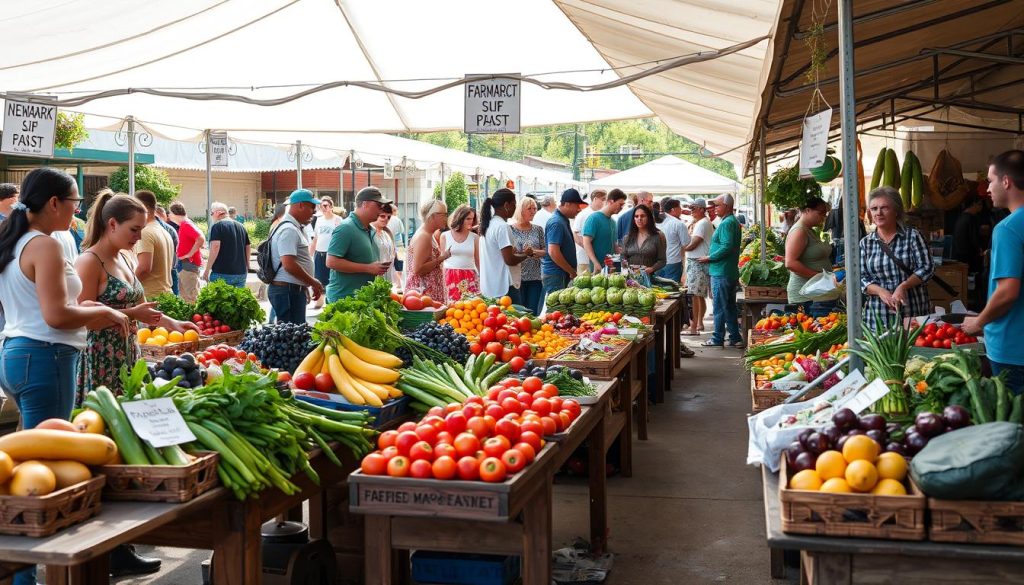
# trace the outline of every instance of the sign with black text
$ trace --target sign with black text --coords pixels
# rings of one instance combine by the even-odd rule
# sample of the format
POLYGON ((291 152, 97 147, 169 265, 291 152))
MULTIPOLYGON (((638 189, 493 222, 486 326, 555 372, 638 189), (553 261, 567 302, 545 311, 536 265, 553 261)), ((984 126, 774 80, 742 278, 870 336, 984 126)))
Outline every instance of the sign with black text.
POLYGON ((159 399, 141 400, 121 403, 122 408, 136 434, 156 448, 187 443, 195 441, 196 437, 189 428, 171 398, 157 398, 159 399))
POLYGON ((56 105, 6 99, 4 107, 4 121, 2 139, 0 143, 0 153, 42 157, 52 157, 53 155, 57 109, 56 105))
POLYGON ((210 136, 211 162, 211 166, 216 167, 229 167, 229 150, 227 133, 223 131, 211 131, 210 136))
POLYGON ((828 139, 832 115, 832 108, 828 108, 816 114, 804 118, 802 129, 802 138, 799 151, 799 171, 802 178, 811 176, 810 169, 817 168, 823 164, 827 155, 828 139))
POLYGON ((465 111, 464 130, 467 134, 516 133, 520 131, 521 82, 515 79, 503 78, 494 78, 465 83, 465 111))

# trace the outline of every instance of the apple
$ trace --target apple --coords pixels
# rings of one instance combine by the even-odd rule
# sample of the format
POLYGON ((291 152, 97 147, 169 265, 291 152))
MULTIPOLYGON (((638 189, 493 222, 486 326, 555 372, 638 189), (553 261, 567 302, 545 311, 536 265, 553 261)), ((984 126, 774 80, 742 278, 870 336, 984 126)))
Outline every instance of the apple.
MULTIPOLYGON (((303 390, 310 390, 314 388, 315 384, 315 378, 313 374, 309 372, 302 372, 294 377, 293 381, 294 387, 303 390)), ((332 385, 333 387, 333 380, 332 385)))
POLYGON ((321 392, 333 392, 335 389, 335 385, 333 380, 329 374, 325 373, 318 373, 314 379, 314 385, 316 389, 321 392))

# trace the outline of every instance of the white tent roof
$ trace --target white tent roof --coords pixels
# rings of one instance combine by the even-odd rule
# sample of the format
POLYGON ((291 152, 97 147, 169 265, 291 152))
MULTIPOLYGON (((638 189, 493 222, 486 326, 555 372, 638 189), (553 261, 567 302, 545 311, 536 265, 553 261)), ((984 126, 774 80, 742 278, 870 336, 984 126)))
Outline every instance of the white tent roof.
MULTIPOLYGON (((711 0, 521 0, 511 3, 489 0, 447 0, 440 2, 325 0, 150 0, 106 0, 98 3, 85 0, 0 0, 4 37, 4 58, 0 66, 0 91, 47 93, 64 100, 102 91, 147 88, 201 95, 217 93, 243 98, 278 99, 330 82, 370 82, 401 90, 423 90, 476 73, 520 73, 544 80, 590 85, 612 81, 682 55, 723 48, 768 33, 780 0, 749 0, 731 3, 711 0)), ((619 88, 589 92, 546 90, 526 82, 523 91, 522 124, 528 126, 642 117, 656 113, 675 131, 720 152, 745 141, 766 41, 721 59, 666 71, 619 88)), ((271 107, 224 100, 198 101, 135 93, 93 100, 70 109, 120 118, 131 114, 143 122, 238 131, 288 131, 288 143, 300 132, 404 132, 462 128, 463 107, 460 86, 416 100, 348 85, 323 91, 271 107)), ((743 151, 733 151, 727 157, 738 161, 743 151)))
POLYGON ((739 183, 672 155, 663 157, 590 183, 590 187, 607 189, 618 188, 626 192, 647 191, 656 194, 682 194, 726 192, 737 192, 743 187, 739 183))

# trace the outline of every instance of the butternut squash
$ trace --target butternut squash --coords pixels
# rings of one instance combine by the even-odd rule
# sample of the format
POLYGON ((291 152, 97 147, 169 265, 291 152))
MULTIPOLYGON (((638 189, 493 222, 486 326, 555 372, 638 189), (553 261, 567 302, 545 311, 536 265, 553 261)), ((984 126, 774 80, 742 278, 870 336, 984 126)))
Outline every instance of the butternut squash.
POLYGON ((22 461, 37 459, 61 460, 66 459, 75 460, 87 465, 102 465, 113 459, 117 452, 117 447, 113 440, 103 435, 51 429, 32 429, 13 433, 0 437, 0 451, 5 451, 13 460, 22 461))
POLYGON ((56 478, 56 489, 62 489, 88 480, 92 478, 92 474, 88 467, 78 461, 68 460, 47 461, 42 460, 38 462, 48 467, 54 474, 56 478))
POLYGON ((50 468, 38 461, 26 461, 18 465, 10 482, 10 494, 14 496, 44 496, 55 491, 57 483, 56 476, 50 468))

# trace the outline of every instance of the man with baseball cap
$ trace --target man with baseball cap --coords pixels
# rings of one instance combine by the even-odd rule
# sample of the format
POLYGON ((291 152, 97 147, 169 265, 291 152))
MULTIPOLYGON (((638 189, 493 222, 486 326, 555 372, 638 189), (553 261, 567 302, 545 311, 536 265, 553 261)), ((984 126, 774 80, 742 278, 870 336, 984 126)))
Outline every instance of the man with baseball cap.
POLYGON ((354 294, 356 290, 387 271, 389 263, 380 263, 378 247, 370 224, 378 218, 384 205, 393 202, 384 198, 379 188, 371 185, 360 190, 356 197, 356 207, 353 213, 334 230, 328 250, 327 265, 331 270, 330 280, 327 289, 327 299, 328 303, 354 294))
POLYGON ((313 301, 324 295, 324 286, 315 278, 312 258, 309 252, 309 241, 303 228, 309 224, 320 201, 306 188, 293 191, 287 201, 287 211, 273 231, 270 238, 271 264, 279 268, 268 288, 268 298, 279 322, 302 324, 306 322, 306 308, 310 290, 313 301))
POLYGON ((575 242, 570 221, 575 218, 584 202, 578 191, 571 187, 562 193, 559 205, 545 225, 545 237, 548 253, 541 261, 543 286, 545 295, 553 291, 565 288, 576 275, 577 264, 575 242))

